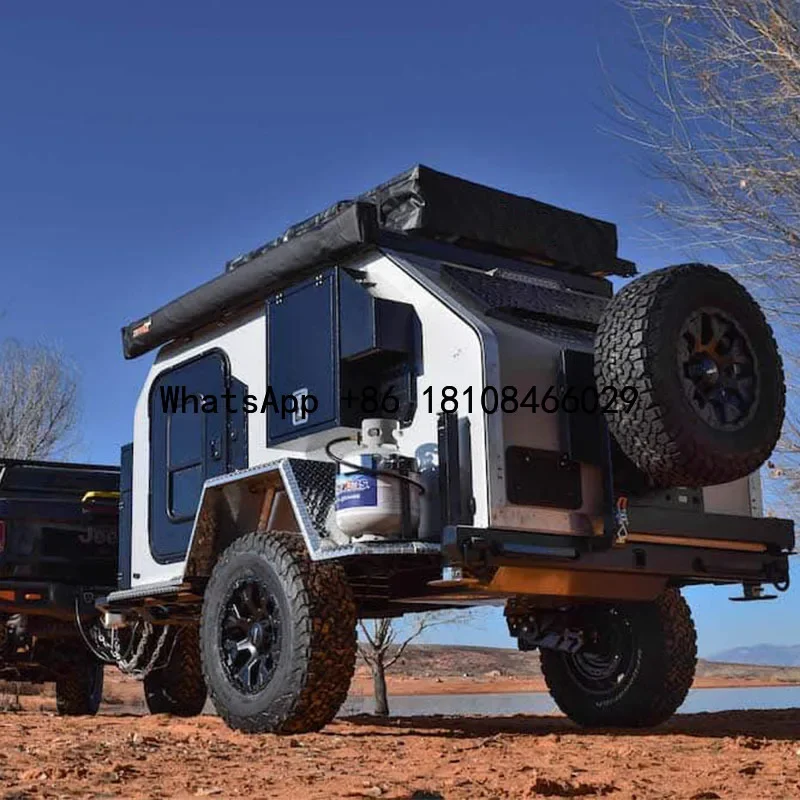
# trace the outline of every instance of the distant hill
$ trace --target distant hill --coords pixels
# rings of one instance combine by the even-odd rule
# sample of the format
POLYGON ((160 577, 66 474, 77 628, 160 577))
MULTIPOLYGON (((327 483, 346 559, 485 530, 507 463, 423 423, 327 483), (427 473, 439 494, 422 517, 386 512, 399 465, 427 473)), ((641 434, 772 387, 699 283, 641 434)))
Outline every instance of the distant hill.
POLYGON ((494 673, 505 676, 540 676, 538 653, 524 652, 515 649, 460 645, 410 644, 392 670, 396 674, 401 674, 413 677, 474 677, 494 673))
POLYGON ((800 666, 800 645, 783 645, 760 644, 746 647, 738 647, 726 650, 709 657, 709 661, 743 664, 778 666, 800 666))
MULTIPOLYGON (((424 644, 411 644, 392 670, 391 674, 417 678, 498 676, 536 678, 541 677, 538 653, 523 652, 513 649, 485 647, 424 644)), ((775 680, 790 682, 800 682, 800 669, 790 669, 800 666, 800 647, 796 647, 796 661, 792 663, 761 662, 734 660, 730 654, 757 648, 740 648, 721 654, 713 660, 702 659, 698 662, 697 677, 710 679, 775 680), (720 663, 723 659, 729 663, 720 663)))

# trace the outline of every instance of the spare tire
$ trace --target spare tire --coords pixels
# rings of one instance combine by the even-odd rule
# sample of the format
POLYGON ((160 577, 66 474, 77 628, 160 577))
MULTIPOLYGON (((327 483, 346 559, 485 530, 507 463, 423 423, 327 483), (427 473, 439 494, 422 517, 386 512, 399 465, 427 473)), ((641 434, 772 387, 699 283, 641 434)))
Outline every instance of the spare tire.
POLYGON ((723 271, 703 264, 685 264, 653 271, 627 284, 609 303, 600 322, 595 338, 595 376, 600 397, 617 398, 625 387, 635 387, 638 394, 633 405, 616 402, 616 412, 606 414, 610 430, 626 455, 649 477, 653 485, 697 487, 725 483, 746 476, 760 467, 776 445, 784 419, 785 393, 783 366, 771 329, 757 303, 737 281, 723 271))

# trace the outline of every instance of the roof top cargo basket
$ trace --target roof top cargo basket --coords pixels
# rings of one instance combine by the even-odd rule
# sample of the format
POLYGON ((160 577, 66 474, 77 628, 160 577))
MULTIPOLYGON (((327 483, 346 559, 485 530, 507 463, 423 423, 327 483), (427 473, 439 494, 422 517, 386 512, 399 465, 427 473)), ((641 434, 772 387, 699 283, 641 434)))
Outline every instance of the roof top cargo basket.
POLYGON ((133 358, 262 300, 269 294, 336 261, 371 246, 389 245, 400 250, 404 239, 432 239, 586 275, 633 275, 636 266, 617 257, 616 225, 451 176, 419 165, 353 200, 343 201, 288 229, 282 236, 226 264, 226 272, 122 329, 124 357, 133 358))

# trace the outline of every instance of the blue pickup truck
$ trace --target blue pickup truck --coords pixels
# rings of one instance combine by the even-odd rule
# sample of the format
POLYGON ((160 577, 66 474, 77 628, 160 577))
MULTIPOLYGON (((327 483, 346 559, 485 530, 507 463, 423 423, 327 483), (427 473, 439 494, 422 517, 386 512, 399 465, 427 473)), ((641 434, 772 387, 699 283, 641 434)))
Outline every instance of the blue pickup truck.
POLYGON ((76 617, 89 624, 96 618, 95 597, 111 590, 117 584, 117 552, 119 467, 0 459, 0 680, 55 682, 58 713, 68 715, 95 714, 102 698, 103 663, 96 658, 83 639, 76 617))

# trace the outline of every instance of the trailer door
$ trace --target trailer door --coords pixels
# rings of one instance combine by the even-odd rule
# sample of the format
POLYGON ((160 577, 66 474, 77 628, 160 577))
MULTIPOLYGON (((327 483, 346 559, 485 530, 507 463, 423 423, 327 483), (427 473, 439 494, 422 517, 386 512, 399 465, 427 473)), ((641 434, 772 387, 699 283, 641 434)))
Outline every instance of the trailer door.
POLYGON ((229 451, 227 429, 225 394, 229 382, 226 359, 220 351, 214 351, 187 362, 160 375, 153 384, 150 397, 150 485, 149 526, 150 548, 154 559, 160 563, 179 562, 185 555, 204 481, 228 471, 229 451))

